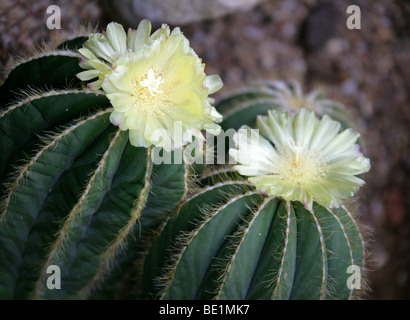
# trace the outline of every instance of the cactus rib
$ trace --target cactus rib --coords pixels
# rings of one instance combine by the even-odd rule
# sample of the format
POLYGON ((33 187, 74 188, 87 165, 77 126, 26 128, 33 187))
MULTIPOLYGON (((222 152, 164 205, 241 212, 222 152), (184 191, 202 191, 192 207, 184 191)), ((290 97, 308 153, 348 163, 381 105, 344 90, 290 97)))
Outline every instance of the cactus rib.
POLYGON ((93 135, 86 137, 81 144, 76 134, 83 134, 87 129, 93 130, 96 137, 107 129, 106 116, 110 111, 104 110, 84 119, 79 119, 70 126, 59 132, 45 139, 44 145, 37 153, 14 173, 15 179, 8 188, 2 206, 0 241, 0 251, 3 257, 7 255, 7 260, 1 265, 0 280, 0 296, 6 297, 13 295, 23 260, 31 231, 39 218, 43 205, 50 191, 63 173, 82 152, 97 138, 93 135), (54 161, 60 162, 60 166, 55 166, 54 161), (40 185, 37 179, 42 182, 40 185))
POLYGON ((133 228, 138 220, 139 220, 147 202, 149 193, 151 188, 151 179, 153 163, 151 157, 152 148, 147 148, 147 162, 144 186, 138 198, 130 215, 131 217, 127 223, 120 231, 116 238, 101 256, 101 261, 95 275, 85 287, 80 291, 79 295, 85 300, 98 284, 98 283, 103 280, 104 276, 112 267, 113 261, 115 260, 116 256, 125 246, 127 237, 132 233, 133 228))
POLYGON ((347 208, 344 204, 342 207, 342 208, 348 215, 348 216, 355 227, 359 236, 362 246, 362 257, 363 255, 362 265, 365 266, 366 248, 365 242, 359 227, 352 214, 347 208))
MULTIPOLYGON (((355 260, 353 256, 353 252, 351 243, 346 231, 345 227, 342 222, 336 214, 330 210, 327 211, 337 220, 337 221, 342 231, 343 235, 346 240, 349 251, 350 261, 351 265, 354 265, 355 264, 355 260)), ((354 289, 353 287, 349 289, 349 299, 352 299, 353 297, 354 289)))
POLYGON ((45 49, 28 57, 19 58, 14 62, 10 65, 8 67, 4 76, 4 80, 8 78, 12 70, 20 66, 21 65, 41 58, 54 56, 55 57, 62 56, 67 57, 71 57, 81 59, 82 56, 78 53, 74 51, 70 50, 53 50, 49 51, 45 49))
MULTIPOLYGON (((108 157, 112 151, 113 147, 121 138, 121 130, 118 129, 109 146, 100 161, 96 169, 89 180, 79 200, 68 215, 59 231, 55 242, 52 244, 51 249, 42 267, 39 278, 36 285, 35 292, 36 297, 39 298, 42 296, 44 289, 44 283, 47 267, 55 263, 54 262, 64 258, 64 248, 77 237, 74 237, 75 230, 73 230, 82 219, 82 215, 85 214, 86 206, 88 206, 90 202, 94 204, 91 198, 93 195, 94 189, 98 189, 100 188, 96 179, 103 179, 103 172, 107 170, 107 161, 108 157)), ((95 211, 98 206, 94 206, 95 211)), ((125 145, 123 143, 122 149, 125 145)))
POLYGON ((45 152, 51 149, 61 140, 76 129, 89 121, 112 112, 112 108, 110 108, 99 112, 87 118, 80 120, 76 122, 71 126, 66 128, 60 133, 53 136, 46 140, 45 146, 38 151, 30 160, 17 171, 17 174, 14 180, 11 184, 7 194, 3 201, 0 207, 2 209, 0 215, 0 223, 2 223, 6 217, 8 209, 8 207, 13 196, 20 183, 24 178, 27 174, 30 169, 45 152))
POLYGON ((245 109, 252 108, 256 108, 264 105, 268 105, 270 110, 275 103, 274 99, 267 97, 259 97, 261 98, 257 98, 239 103, 235 105, 235 107, 229 109, 223 113, 224 118, 225 120, 239 112, 245 109))
POLYGON ((27 93, 22 93, 23 98, 19 99, 19 101, 11 105, 5 109, 0 111, 0 119, 4 117, 11 112, 33 101, 48 97, 64 95, 73 94, 84 94, 101 95, 105 95, 100 91, 94 91, 87 89, 66 89, 64 90, 59 90, 41 91, 35 92, 37 91, 31 91, 27 93))
POLYGON ((273 199, 267 196, 257 209, 252 212, 248 221, 233 234, 231 243, 232 245, 233 251, 229 257, 228 255, 228 260, 226 264, 222 273, 220 274, 218 279, 219 283, 216 294, 214 297, 215 301, 221 299, 225 285, 235 262, 235 259, 250 229, 254 223, 256 219, 262 211, 269 203, 273 199))
POLYGON ((231 204, 243 198, 251 196, 257 194, 253 191, 247 191, 247 192, 233 196, 225 203, 220 206, 214 210, 209 210, 211 211, 204 210, 204 215, 201 221, 197 223, 195 228, 189 232, 183 234, 178 237, 178 241, 177 248, 174 248, 176 254, 172 258, 167 268, 166 267, 167 273, 159 278, 158 282, 162 282, 161 279, 165 279, 166 281, 161 293, 159 295, 159 299, 163 299, 172 282, 173 276, 180 261, 187 248, 204 227, 210 222, 212 218, 219 214, 226 208, 231 204))
POLYGON ((280 286, 283 275, 284 264, 285 262, 285 258, 287 255, 291 225, 291 209, 292 211, 291 206, 289 202, 286 202, 285 207, 286 205, 286 214, 287 212, 286 221, 286 227, 284 243, 283 249, 280 255, 281 256, 280 261, 280 265, 279 269, 277 273, 276 280, 274 285, 274 289, 271 296, 271 299, 274 300, 278 297, 279 291, 280 286))
POLYGON ((322 280, 321 284, 320 291, 319 299, 323 301, 325 294, 327 290, 327 259, 325 242, 323 233, 322 228, 320 224, 314 211, 312 210, 308 210, 312 216, 313 218, 318 231, 319 236, 321 253, 322 261, 322 280))

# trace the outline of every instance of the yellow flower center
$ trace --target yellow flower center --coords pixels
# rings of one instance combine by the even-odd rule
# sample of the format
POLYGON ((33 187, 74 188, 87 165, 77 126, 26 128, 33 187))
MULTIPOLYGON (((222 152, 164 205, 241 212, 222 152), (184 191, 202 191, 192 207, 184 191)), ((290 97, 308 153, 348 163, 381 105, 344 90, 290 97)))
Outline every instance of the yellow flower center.
POLYGON ((317 183, 326 176, 328 169, 327 163, 323 157, 317 152, 310 150, 304 146, 297 146, 293 143, 291 143, 288 148, 282 148, 278 150, 279 158, 277 165, 277 173, 281 176, 283 180, 290 180, 292 183, 303 186, 309 183, 317 183))
POLYGON ((154 70, 151 67, 141 78, 134 80, 133 84, 133 88, 131 94, 134 100, 135 105, 139 108, 144 115, 151 114, 158 118, 164 115, 166 109, 169 104, 167 101, 166 96, 171 92, 169 83, 165 80, 163 75, 156 75, 154 70))

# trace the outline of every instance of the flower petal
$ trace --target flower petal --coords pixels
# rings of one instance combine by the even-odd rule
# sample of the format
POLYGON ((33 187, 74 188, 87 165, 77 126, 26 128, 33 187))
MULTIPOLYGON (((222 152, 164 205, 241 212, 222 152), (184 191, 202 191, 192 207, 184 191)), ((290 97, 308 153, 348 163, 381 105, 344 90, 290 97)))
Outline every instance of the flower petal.
POLYGON ((271 173, 274 166, 273 159, 278 155, 272 145, 266 139, 259 135, 257 130, 244 126, 238 132, 234 134, 233 139, 236 149, 231 148, 229 151, 229 155, 238 163, 242 164, 242 166, 236 166, 242 175, 252 176, 263 175, 271 173))
POLYGON ((206 77, 205 81, 205 85, 209 90, 209 94, 212 94, 218 91, 223 87, 223 83, 219 75, 210 75, 206 77))
POLYGON ((84 71, 77 74, 76 76, 82 81, 88 81, 94 78, 98 77, 100 72, 97 70, 87 70, 89 71, 84 71))
POLYGON ((151 31, 151 24, 149 20, 143 19, 139 24, 137 29, 136 30, 128 29, 127 44, 128 48, 132 51, 137 51, 141 49, 144 45, 148 43, 148 41, 151 31))
POLYGON ((125 93, 109 93, 111 94, 107 94, 107 97, 110 101, 113 106, 115 111, 120 112, 126 112, 134 105, 134 101, 130 95, 125 93))
POLYGON ((87 84, 87 88, 91 90, 98 90, 100 89, 102 84, 102 80, 98 80, 87 84))
POLYGON ((99 58, 103 59, 112 64, 116 55, 114 48, 112 46, 105 36, 101 34, 93 34, 89 36, 89 40, 84 43, 83 47, 90 50, 91 51, 99 58))
POLYGON ((125 32, 123 26, 115 22, 114 22, 107 24, 106 33, 106 37, 116 52, 116 54, 123 54, 127 52, 127 47, 126 45, 127 37, 125 32))
POLYGON ((326 114, 317 125, 313 136, 310 142, 310 148, 317 150, 321 150, 332 140, 336 137, 341 126, 341 123, 331 120, 326 114))
POLYGON ((124 131, 128 129, 128 127, 126 123, 126 118, 122 112, 113 111, 110 115, 110 121, 113 125, 117 126, 122 130, 124 131))
POLYGON ((97 58, 92 51, 86 48, 80 48, 78 51, 85 57, 88 59, 97 59, 97 58))
POLYGON ((314 112, 310 111, 306 109, 301 109, 296 115, 294 119, 294 128, 296 143, 303 146, 308 145, 315 131, 315 127, 317 123, 317 120, 314 112))
POLYGON ((354 130, 350 128, 345 130, 339 134, 323 148, 322 149, 323 154, 327 156, 328 155, 330 155, 338 153, 342 153, 353 147, 360 135, 359 133, 354 130))
POLYGON ((145 139, 144 134, 145 128, 143 127, 132 130, 129 130, 129 136, 130 144, 136 147, 143 147, 147 148, 152 145, 151 144, 151 143, 145 139))

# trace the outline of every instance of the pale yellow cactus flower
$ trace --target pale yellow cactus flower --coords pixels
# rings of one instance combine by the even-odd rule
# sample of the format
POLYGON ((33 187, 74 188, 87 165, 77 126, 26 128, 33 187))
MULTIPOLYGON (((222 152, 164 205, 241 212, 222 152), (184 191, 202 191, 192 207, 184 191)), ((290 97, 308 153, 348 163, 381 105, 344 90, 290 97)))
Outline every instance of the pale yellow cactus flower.
POLYGON ((326 207, 339 207, 345 199, 352 197, 365 182, 357 176, 370 170, 370 161, 362 155, 359 147, 356 142, 360 134, 350 128, 340 132, 341 124, 324 115, 320 120, 314 112, 303 108, 296 113, 283 112, 274 110, 269 111, 267 116, 260 116, 257 120, 259 132, 246 127, 238 131, 234 136, 235 148, 230 148, 229 155, 238 163, 235 168, 241 175, 249 176, 248 180, 255 185, 257 190, 270 195, 281 197, 288 201, 301 201, 307 209, 311 209, 314 201, 326 207))
POLYGON ((144 19, 135 30, 129 30, 127 35, 119 23, 109 23, 106 34, 93 34, 80 51, 87 59, 82 64, 88 69, 77 76, 84 81, 99 78, 92 85, 93 89, 101 86, 114 108, 110 118, 111 122, 123 130, 128 130, 131 145, 143 147, 155 146, 162 147, 167 151, 181 147, 191 141, 193 136, 203 139, 201 130, 206 130, 218 135, 220 128, 218 124, 223 118, 212 105, 213 101, 209 95, 221 89, 223 85, 219 75, 205 75, 205 66, 191 47, 189 41, 177 27, 172 32, 166 24, 151 35, 151 23, 144 19))

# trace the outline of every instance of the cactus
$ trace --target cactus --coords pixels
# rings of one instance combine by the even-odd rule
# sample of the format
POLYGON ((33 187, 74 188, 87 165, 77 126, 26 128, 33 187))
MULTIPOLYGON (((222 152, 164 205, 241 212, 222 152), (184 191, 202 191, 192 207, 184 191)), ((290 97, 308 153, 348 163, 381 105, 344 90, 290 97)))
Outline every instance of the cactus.
POLYGON ((130 145, 127 131, 121 131, 108 120, 112 107, 103 92, 86 89, 75 76, 81 69, 78 65, 79 54, 74 50, 82 42, 78 39, 61 45, 61 49, 45 52, 18 62, 10 71, 0 90, 2 98, 0 113, 0 180, 1 184, 0 241, 0 297, 4 299, 26 299, 30 298, 53 299, 88 298, 112 269, 118 269, 117 260, 123 269, 133 257, 135 249, 140 245, 140 237, 151 227, 155 227, 164 215, 175 208, 187 190, 188 167, 183 164, 153 164, 150 154, 152 148, 137 148, 130 145), (61 290, 50 290, 46 289, 47 267, 55 264, 61 268, 61 290))
POLYGON ((364 242, 357 223, 349 209, 345 206, 335 209, 328 209, 315 203, 312 211, 307 210, 298 202, 289 202, 279 198, 267 196, 257 192, 253 186, 233 171, 227 170, 223 173, 213 172, 203 175, 200 179, 200 186, 197 191, 187 198, 177 214, 166 220, 158 231, 159 235, 148 252, 142 274, 142 291, 141 298, 181 299, 347 299, 355 297, 356 291, 347 287, 346 282, 350 274, 346 272, 348 266, 356 265, 362 268, 364 264, 364 242))
POLYGON ((303 93, 300 83, 296 81, 288 81, 290 82, 266 80, 266 81, 256 83, 250 86, 241 88, 233 92, 230 92, 220 99, 216 107, 219 112, 225 117, 221 125, 223 130, 227 130, 231 128, 237 130, 243 125, 254 126, 256 119, 258 115, 266 114, 268 110, 275 109, 294 112, 302 108, 307 108, 322 116, 326 114, 336 121, 340 122, 343 128, 354 127, 352 118, 345 106, 339 102, 334 101, 324 97, 322 94, 315 90, 306 94, 303 93))
POLYGON ((341 202, 354 194, 363 181, 355 176, 367 171, 370 166, 354 144, 359 135, 349 129, 335 137, 340 125, 328 118, 327 113, 341 123, 343 129, 352 125, 342 105, 326 99, 314 92, 304 96, 298 83, 268 82, 223 98, 214 109, 208 94, 220 89, 223 83, 217 75, 205 76, 203 65, 178 28, 172 31, 165 25, 150 36, 151 26, 145 19, 136 30, 124 31, 121 25, 113 23, 108 25, 106 34, 95 34, 66 41, 54 50, 46 50, 27 59, 21 59, 11 67, 0 89, 0 291, 0 299, 116 299, 120 298, 163 299, 350 299, 357 296, 356 286, 346 286, 349 275, 346 267, 354 265, 364 269, 366 252, 363 237, 349 201, 341 202), (256 121, 272 144, 264 141, 257 154, 244 154, 237 141, 253 144, 237 132, 233 137, 237 150, 225 150, 240 163, 234 167, 189 162, 179 147, 201 159, 205 156, 187 146, 194 135, 201 143, 201 129, 217 134, 222 117, 219 112, 225 114, 221 128, 238 130, 243 125, 255 126, 256 121), (291 174, 298 185, 289 192, 289 184, 277 195, 278 186, 267 183, 274 176, 286 172, 269 172, 274 167, 268 163, 272 154, 281 161, 282 168, 293 159, 291 174), (304 168, 312 176, 329 174, 328 190, 317 191, 312 180, 305 185, 311 189, 302 190, 304 168), (169 135, 177 121, 182 122, 184 132, 176 133, 168 143, 156 145, 155 129, 164 129, 169 135), (157 164, 152 156, 159 148, 184 161, 157 164), (315 144, 321 148, 313 151, 296 141, 312 135, 311 126, 319 128, 315 144), (50 269, 54 265, 60 270, 58 290, 50 289, 50 269), (296 132, 289 135, 295 142, 284 147, 275 139, 290 128, 296 132), (305 106, 323 116, 321 122, 305 109, 296 116, 271 110, 295 111, 305 106), (315 152, 326 151, 330 156, 343 155, 329 164, 315 152), (257 167, 252 157, 260 157, 265 166, 257 167), (323 139, 332 146, 326 148, 318 143, 323 139), (315 161, 299 161, 300 154, 315 161), (286 121, 295 121, 295 126, 286 125, 286 121), (335 179, 343 186, 335 189, 335 179))
MULTIPOLYGON (((262 108, 270 107, 267 116, 255 116, 252 112, 241 115, 242 107, 231 114, 230 119, 249 124, 257 120, 259 129, 267 139, 260 137, 254 141, 254 136, 238 131, 233 138, 237 149, 231 148, 228 153, 240 164, 233 168, 219 168, 200 177, 199 188, 188 197, 175 215, 166 219, 157 231, 157 237, 146 250, 145 262, 141 272, 141 298, 181 299, 351 299, 357 296, 356 286, 348 285, 351 265, 362 271, 365 266, 365 243, 353 208, 347 200, 363 181, 353 176, 368 171, 370 167, 368 159, 364 158, 355 143, 359 134, 349 128, 338 134, 341 124, 324 115, 320 121, 311 110, 303 109, 293 115, 283 112, 277 112, 270 102, 264 101, 262 108), (236 170, 250 178, 244 179, 236 170)), ((259 108, 248 92, 242 98, 247 108, 259 108)), ((239 129, 228 117, 222 124, 239 129)))

